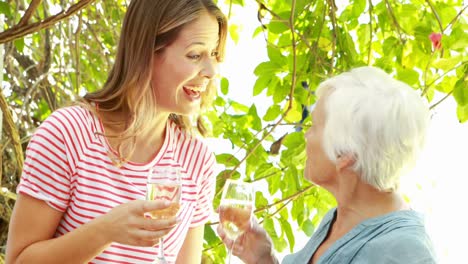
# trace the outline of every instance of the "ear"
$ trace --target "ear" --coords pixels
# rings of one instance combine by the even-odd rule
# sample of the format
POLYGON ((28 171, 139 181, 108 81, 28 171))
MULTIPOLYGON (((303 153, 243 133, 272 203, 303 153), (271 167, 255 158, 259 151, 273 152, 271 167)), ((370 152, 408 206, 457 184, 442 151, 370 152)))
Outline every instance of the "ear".
POLYGON ((349 169, 354 165, 355 161, 355 159, 353 155, 349 154, 345 154, 345 155, 338 156, 336 163, 336 168, 337 172, 342 172, 349 169))

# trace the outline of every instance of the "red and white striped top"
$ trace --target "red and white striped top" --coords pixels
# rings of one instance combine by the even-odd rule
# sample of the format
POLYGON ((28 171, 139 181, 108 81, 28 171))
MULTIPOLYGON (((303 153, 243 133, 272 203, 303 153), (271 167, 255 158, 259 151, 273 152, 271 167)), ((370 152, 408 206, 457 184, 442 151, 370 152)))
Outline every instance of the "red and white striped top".
MULTIPOLYGON (((119 168, 114 165, 106 152, 111 149, 105 137, 97 135, 103 132, 103 126, 99 119, 86 109, 78 106, 73 106, 57 110, 45 120, 35 133, 28 146, 21 181, 16 191, 45 201, 53 208, 64 213, 54 236, 61 236, 100 215, 104 214, 116 206, 136 199, 145 200, 147 175, 150 168, 165 166, 180 166, 182 175, 181 215, 181 223, 165 237, 165 256, 170 263, 174 262, 187 234, 189 228, 203 225, 209 218, 212 211, 212 199, 214 194, 215 182, 214 168, 215 158, 202 141, 183 132, 173 122, 167 122, 166 137, 160 152, 147 164, 128 162, 119 168)), ((114 243, 90 263, 151 263, 159 252, 158 247, 137 247, 114 243)))

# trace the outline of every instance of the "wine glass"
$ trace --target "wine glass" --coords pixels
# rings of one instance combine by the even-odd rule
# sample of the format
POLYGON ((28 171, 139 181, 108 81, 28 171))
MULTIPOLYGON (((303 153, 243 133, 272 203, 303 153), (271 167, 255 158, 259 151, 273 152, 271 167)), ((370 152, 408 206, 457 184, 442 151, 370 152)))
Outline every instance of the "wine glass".
POLYGON ((221 226, 225 232, 227 237, 233 241, 231 248, 228 248, 228 263, 230 263, 233 248, 237 238, 244 233, 249 226, 253 210, 253 189, 251 184, 243 181, 228 179, 225 184, 220 202, 219 213, 221 226))
MULTIPOLYGON (((163 167, 161 168, 150 168, 147 181, 147 187, 146 200, 153 200, 166 201, 170 202, 170 206, 164 209, 153 211, 148 213, 148 216, 154 219, 165 219, 176 215, 180 207, 181 183, 180 168, 176 167, 163 167)), ((164 256, 164 238, 159 238, 159 256, 154 263, 164 264, 168 263, 164 256)))

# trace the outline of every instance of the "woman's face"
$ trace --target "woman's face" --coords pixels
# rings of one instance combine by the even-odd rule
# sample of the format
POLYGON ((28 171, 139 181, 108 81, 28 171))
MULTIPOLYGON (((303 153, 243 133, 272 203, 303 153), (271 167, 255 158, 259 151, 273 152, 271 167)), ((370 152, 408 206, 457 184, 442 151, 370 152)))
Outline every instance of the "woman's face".
POLYGON ((219 28, 216 18, 204 12, 199 18, 188 24, 179 32, 179 35, 175 41, 166 47, 154 57, 153 61, 152 78, 151 83, 157 102, 158 111, 186 115, 192 114, 199 111, 201 102, 201 94, 205 92, 208 82, 217 74, 217 61, 216 57, 219 38, 218 36, 219 28))
POLYGON ((328 158, 323 148, 323 131, 325 123, 325 113, 324 104, 328 94, 326 94, 318 100, 315 108, 312 112, 313 125, 307 131, 305 135, 306 143, 306 151, 307 157, 304 175, 306 179, 318 185, 322 186, 333 181, 336 170, 335 166, 328 158))

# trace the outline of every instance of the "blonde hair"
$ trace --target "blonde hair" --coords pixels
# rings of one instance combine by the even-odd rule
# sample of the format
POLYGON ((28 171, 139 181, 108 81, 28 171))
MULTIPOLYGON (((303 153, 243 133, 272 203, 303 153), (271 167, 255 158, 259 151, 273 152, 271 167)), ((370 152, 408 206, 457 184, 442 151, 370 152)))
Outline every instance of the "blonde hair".
MULTIPOLYGON (((225 16, 211 0, 132 0, 129 6, 124 19, 115 62, 102 89, 85 95, 78 103, 102 118, 99 112, 117 113, 123 116, 123 120, 115 121, 103 120, 104 124, 125 126, 124 131, 118 135, 104 135, 108 137, 118 137, 121 141, 117 150, 123 159, 133 153, 135 137, 139 132, 147 130, 154 122, 157 111, 157 101, 151 88, 152 61, 155 54, 161 52, 177 38, 182 28, 199 17, 204 13, 208 13, 217 19, 219 27, 218 62, 223 61, 227 31, 227 21, 225 16)), ((206 91, 202 96, 201 103, 201 110, 205 109, 210 105, 216 93, 216 88, 211 80, 206 91)), ((172 114, 168 117, 185 131, 192 132, 192 123, 188 117, 172 114)), ((204 136, 206 131, 199 114, 196 118, 198 132, 204 136)))

